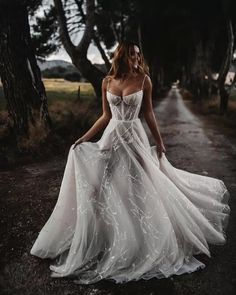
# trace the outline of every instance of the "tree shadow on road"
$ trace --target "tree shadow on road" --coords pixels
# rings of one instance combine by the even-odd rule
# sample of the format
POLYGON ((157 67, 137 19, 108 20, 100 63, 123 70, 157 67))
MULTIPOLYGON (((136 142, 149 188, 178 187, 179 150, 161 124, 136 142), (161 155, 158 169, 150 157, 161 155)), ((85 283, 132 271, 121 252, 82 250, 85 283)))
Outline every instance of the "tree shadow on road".
POLYGON ((172 281, 172 279, 158 279, 154 278, 149 280, 144 280, 142 279, 138 281, 129 282, 122 284, 118 284, 104 280, 96 284, 97 289, 101 290, 101 294, 110 294, 114 295, 127 294, 144 295, 157 294, 166 294, 170 295, 175 294, 175 290, 174 285, 172 281))

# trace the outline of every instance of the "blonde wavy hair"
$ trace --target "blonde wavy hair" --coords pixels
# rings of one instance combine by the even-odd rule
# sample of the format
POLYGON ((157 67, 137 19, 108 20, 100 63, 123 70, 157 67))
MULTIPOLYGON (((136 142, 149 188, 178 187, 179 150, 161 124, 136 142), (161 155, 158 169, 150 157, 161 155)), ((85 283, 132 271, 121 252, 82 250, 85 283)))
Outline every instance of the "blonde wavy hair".
POLYGON ((149 69, 146 63, 143 55, 139 47, 136 43, 132 42, 121 42, 117 47, 115 50, 112 62, 111 68, 108 73, 108 76, 113 76, 116 80, 116 78, 121 79, 119 78, 124 79, 127 74, 131 72, 132 73, 139 72, 141 73, 150 75, 149 73, 149 69), (139 63, 137 69, 133 68, 133 63, 131 57, 131 49, 136 45, 139 49, 139 63))

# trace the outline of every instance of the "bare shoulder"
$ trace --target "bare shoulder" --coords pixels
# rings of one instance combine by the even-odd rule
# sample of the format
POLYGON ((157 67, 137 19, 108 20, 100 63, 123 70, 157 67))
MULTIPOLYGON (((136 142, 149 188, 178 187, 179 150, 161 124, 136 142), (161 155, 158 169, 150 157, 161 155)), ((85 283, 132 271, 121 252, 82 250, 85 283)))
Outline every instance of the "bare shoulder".
POLYGON ((111 82, 112 76, 108 75, 104 77, 102 81, 102 85, 105 87, 110 80, 111 82))
POLYGON ((144 88, 146 89, 150 89, 152 86, 152 82, 150 76, 147 74, 145 74, 144 79, 145 79, 144 82, 144 88))
POLYGON ((113 78, 111 75, 106 75, 108 76, 105 76, 103 80, 106 81, 108 81, 113 78))
POLYGON ((109 81, 109 76, 105 76, 102 81, 102 88, 105 89, 106 89, 107 86, 109 81))

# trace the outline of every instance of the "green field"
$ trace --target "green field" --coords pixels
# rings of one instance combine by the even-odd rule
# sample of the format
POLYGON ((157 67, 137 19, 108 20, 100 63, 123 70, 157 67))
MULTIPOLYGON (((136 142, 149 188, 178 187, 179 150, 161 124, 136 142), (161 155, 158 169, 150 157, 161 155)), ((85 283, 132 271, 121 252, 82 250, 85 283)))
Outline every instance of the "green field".
POLYGON ((90 100, 94 98, 95 98, 94 90, 93 89, 90 83, 70 82, 63 79, 44 79, 43 81, 45 86, 49 105, 53 103, 55 101, 59 101, 64 100, 62 101, 71 100, 76 100, 78 96, 78 89, 80 86, 80 91, 81 99, 84 100, 90 100))
MULTIPOLYGON (((78 82, 73 82, 67 81, 63 79, 42 79, 45 86, 48 102, 49 107, 55 103, 62 102, 66 103, 67 102, 72 102, 77 100, 78 96, 78 87, 80 87, 80 93, 81 101, 85 102, 89 102, 95 98, 95 94, 93 88, 90 83, 78 82)), ((6 109, 6 102, 4 97, 3 90, 1 82, 0 83, 0 111, 6 109)), ((236 99, 236 89, 233 89, 230 96, 229 107, 235 109, 236 99)), ((215 104, 212 101, 211 104, 215 104)))
MULTIPOLYGON (((45 86, 48 99, 48 103, 50 107, 54 102, 63 101, 76 101, 78 97, 78 87, 80 87, 80 92, 81 100, 85 101, 89 101, 95 98, 94 90, 93 89, 90 83, 71 82, 63 79, 43 79, 43 82, 45 86)), ((0 110, 5 110, 6 108, 6 101, 5 101, 1 82, 0 84, 0 110)))

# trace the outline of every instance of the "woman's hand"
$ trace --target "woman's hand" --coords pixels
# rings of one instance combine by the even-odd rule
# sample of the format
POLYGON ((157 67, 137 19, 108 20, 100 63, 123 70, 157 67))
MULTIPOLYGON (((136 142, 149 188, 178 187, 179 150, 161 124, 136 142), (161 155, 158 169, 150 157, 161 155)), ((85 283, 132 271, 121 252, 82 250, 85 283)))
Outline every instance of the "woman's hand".
POLYGON ((166 149, 163 143, 161 143, 158 148, 158 152, 157 150, 158 154, 158 155, 159 160, 162 156, 162 153, 166 153, 166 149))
POLYGON ((78 139, 74 144, 73 148, 74 150, 76 146, 81 143, 85 141, 87 141, 82 137, 78 139))

